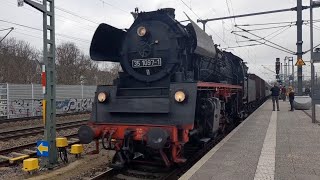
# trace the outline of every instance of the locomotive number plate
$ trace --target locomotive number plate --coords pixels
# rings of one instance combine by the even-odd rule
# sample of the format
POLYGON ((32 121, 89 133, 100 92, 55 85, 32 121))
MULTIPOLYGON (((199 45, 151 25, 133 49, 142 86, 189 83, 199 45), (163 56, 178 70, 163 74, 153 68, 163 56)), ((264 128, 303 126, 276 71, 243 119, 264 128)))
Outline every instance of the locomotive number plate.
POLYGON ((132 67, 134 68, 149 67, 154 67, 161 66, 161 58, 150 58, 148 59, 136 59, 132 60, 132 67))

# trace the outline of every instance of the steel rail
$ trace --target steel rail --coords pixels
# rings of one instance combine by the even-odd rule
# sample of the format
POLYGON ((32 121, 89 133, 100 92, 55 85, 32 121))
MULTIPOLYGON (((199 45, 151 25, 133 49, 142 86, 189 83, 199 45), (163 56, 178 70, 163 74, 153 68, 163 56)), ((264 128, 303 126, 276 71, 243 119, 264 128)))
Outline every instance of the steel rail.
MULTIPOLYGON (((38 126, 34 127, 26 128, 21 129, 5 131, 4 132, 0 132, 0 139, 1 141, 10 139, 14 139, 22 137, 30 136, 39 134, 44 132, 44 127, 42 126, 38 126)), ((76 127, 78 127, 84 124, 89 120, 87 119, 84 119, 80 120, 68 122, 65 122, 57 124, 57 130, 70 129, 76 127)))
MULTIPOLYGON (((28 121, 32 120, 41 119, 44 117, 40 116, 31 116, 29 117, 16 118, 6 119, 0 119, 0 124, 8 123, 12 123, 24 121, 28 121)), ((90 111, 85 111, 83 112, 68 113, 62 114, 57 114, 56 117, 62 117, 73 116, 77 115, 86 114, 90 113, 90 111)))

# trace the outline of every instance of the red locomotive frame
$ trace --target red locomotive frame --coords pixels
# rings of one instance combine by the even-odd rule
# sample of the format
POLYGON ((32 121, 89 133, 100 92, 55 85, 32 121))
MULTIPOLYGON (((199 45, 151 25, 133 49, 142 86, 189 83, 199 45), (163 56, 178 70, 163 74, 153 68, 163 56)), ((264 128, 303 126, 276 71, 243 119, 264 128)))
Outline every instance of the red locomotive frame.
MULTIPOLYGON (((169 152, 170 158, 162 149, 160 152, 162 158, 166 166, 170 166, 174 163, 182 163, 186 161, 182 155, 181 151, 183 147, 183 145, 189 141, 189 132, 194 129, 194 124, 185 125, 181 129, 173 125, 163 125, 141 124, 137 125, 131 124, 125 124, 103 123, 92 123, 92 122, 87 125, 92 128, 96 142, 97 147, 96 152, 99 153, 99 144, 98 139, 102 137, 102 140, 107 139, 107 143, 112 144, 113 148, 109 148, 115 150, 120 151, 125 139, 125 134, 127 130, 132 130, 133 134, 133 140, 138 141, 144 141, 146 140, 144 136, 151 128, 160 127, 158 128, 164 129, 168 132, 170 139, 170 147, 169 152)), ((241 86, 220 83, 202 82, 197 83, 198 90, 204 90, 213 91, 212 96, 219 98, 226 103, 227 103, 230 97, 235 94, 239 93, 243 90, 241 86)), ((222 111, 221 114, 225 114, 222 111)))

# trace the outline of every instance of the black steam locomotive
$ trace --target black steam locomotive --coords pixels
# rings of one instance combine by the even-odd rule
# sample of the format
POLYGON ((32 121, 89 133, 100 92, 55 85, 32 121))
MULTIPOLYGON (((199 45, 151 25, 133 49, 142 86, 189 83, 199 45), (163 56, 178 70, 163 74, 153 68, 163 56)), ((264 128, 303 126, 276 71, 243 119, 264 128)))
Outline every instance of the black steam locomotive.
POLYGON ((143 154, 146 159, 152 159, 159 156, 168 167, 174 163, 185 163, 184 150, 185 144, 189 143, 200 142, 204 139, 213 138, 219 133, 223 132, 231 124, 243 117, 248 110, 249 105, 260 103, 264 97, 254 97, 249 103, 248 94, 248 79, 247 68, 242 59, 229 52, 219 50, 214 44, 211 38, 190 19, 190 23, 184 26, 175 19, 174 9, 168 8, 155 11, 139 13, 134 22, 128 30, 124 31, 106 24, 100 24, 93 37, 90 49, 91 59, 98 61, 120 62, 123 72, 119 72, 119 77, 112 86, 98 85, 92 110, 91 119, 89 124, 79 129, 79 137, 82 143, 87 143, 102 138, 104 148, 117 150, 113 162, 113 166, 122 167, 133 159, 136 153, 143 154))

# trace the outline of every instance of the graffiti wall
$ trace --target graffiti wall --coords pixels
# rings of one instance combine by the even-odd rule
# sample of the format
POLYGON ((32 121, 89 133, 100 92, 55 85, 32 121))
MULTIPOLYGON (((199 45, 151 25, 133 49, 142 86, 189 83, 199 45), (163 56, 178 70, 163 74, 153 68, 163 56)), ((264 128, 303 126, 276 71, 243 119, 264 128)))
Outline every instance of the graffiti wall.
POLYGON ((27 117, 32 116, 41 116, 42 112, 42 102, 41 100, 23 99, 18 99, 14 100, 10 100, 9 103, 9 111, 8 111, 10 119, 11 118, 27 117))
POLYGON ((2 118, 6 118, 7 116, 7 111, 8 113, 7 109, 8 105, 7 104, 7 84, 0 84, 0 119, 2 118))
POLYGON ((0 119, 2 117, 6 118, 7 116, 7 101, 5 100, 0 100, 0 119))
MULTIPOLYGON (((43 97, 42 90, 42 85, 38 84, 0 84, 0 119, 9 118, 17 118, 35 116, 42 116, 42 101, 43 97)), ((72 85, 56 85, 56 114, 79 112, 87 111, 91 111, 92 104, 94 95, 95 94, 96 86, 72 85)))
MULTIPOLYGON (((9 117, 12 118, 17 118, 35 116, 42 116, 42 100, 40 99, 31 100, 33 99, 18 99, 16 100, 11 100, 9 103, 9 117)), ((93 100, 88 98, 89 99, 83 99, 69 98, 71 99, 57 100, 56 103, 56 113, 59 114, 70 113, 87 111, 91 111, 92 103, 93 100)), ((5 111, 7 112, 6 108, 5 111)), ((1 109, 0 112, 1 114, 1 109)))
POLYGON ((91 111, 92 104, 93 100, 91 99, 78 99, 72 98, 70 99, 63 100, 61 101, 57 101, 57 105, 56 107, 57 113, 69 113, 76 112, 87 111, 91 111))

